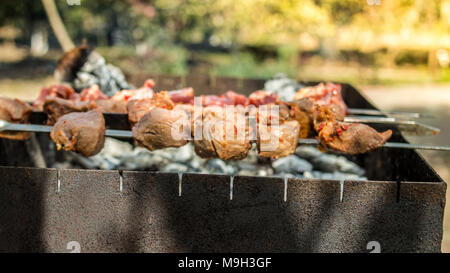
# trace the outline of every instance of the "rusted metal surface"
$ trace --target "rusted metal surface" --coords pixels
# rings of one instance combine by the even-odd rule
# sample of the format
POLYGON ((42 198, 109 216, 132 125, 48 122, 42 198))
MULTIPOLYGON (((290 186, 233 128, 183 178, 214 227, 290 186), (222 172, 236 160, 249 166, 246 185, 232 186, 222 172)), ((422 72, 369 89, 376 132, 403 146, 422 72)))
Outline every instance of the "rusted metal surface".
MULTIPOLYGON (((343 189, 339 181, 288 179, 286 200, 284 179, 273 177, 234 177, 231 201, 230 176, 219 175, 183 174, 181 196, 179 196, 179 174, 151 172, 122 172, 122 180, 118 171, 82 170, 60 170, 58 188, 58 171, 54 169, 27 168, 34 165, 28 154, 24 142, 0 139, 0 166, 13 166, 0 168, 0 252, 68 252, 67 245, 70 241, 79 241, 82 252, 321 252, 368 252, 367 245, 370 241, 379 242, 382 252, 439 252, 442 238, 442 224, 445 201, 446 184, 420 155, 413 150, 381 149, 367 154, 349 157, 365 169, 369 181, 345 181, 343 189)), ((198 94, 221 92, 231 89, 245 94, 263 87, 263 81, 206 77, 175 77, 161 76, 155 78, 159 89, 171 90, 185 86, 193 86, 198 94)), ((343 83, 343 96, 349 107, 375 109, 372 104, 351 86, 343 83)), ((46 134, 37 134, 48 165, 59 158, 46 134)), ((395 129, 392 141, 405 142, 399 131, 395 129)), ((135 78, 137 86, 144 81, 135 78)), ((380 125, 377 129, 387 129, 380 125)))
POLYGON ((230 176, 219 175, 183 174, 182 191, 180 197, 178 174, 150 172, 123 172, 121 192, 119 171, 69 170, 60 170, 60 186, 58 192, 57 169, 18 168, 0 167, 0 196, 2 201, 1 218, 0 251, 25 251, 68 252, 67 245, 70 241, 80 242, 82 252, 366 252, 369 241, 379 241, 382 252, 439 252, 442 236, 442 220, 445 198, 445 183, 400 182, 400 188, 396 182, 385 182, 345 181, 342 203, 340 200, 340 181, 329 181, 288 179, 287 201, 283 201, 285 181, 280 178, 246 177, 235 177, 233 184, 233 197, 230 201, 230 176))

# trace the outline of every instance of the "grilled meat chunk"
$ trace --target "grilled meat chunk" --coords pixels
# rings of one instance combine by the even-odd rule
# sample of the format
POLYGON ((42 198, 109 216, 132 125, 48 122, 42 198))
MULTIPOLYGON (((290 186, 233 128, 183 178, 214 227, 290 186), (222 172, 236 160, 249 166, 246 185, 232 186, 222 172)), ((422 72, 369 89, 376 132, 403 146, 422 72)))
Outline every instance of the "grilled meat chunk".
POLYGON ((313 121, 312 116, 313 115, 314 103, 310 98, 305 98, 289 102, 290 110, 290 118, 297 121, 300 125, 299 138, 307 138, 313 136, 315 133, 313 125, 313 121))
POLYGON ((80 95, 81 101, 93 101, 107 99, 109 97, 102 92, 97 84, 93 84, 88 88, 83 89, 80 95))
POLYGON ((258 90, 249 95, 249 104, 254 105, 256 106, 269 104, 274 103, 277 101, 278 101, 278 95, 273 93, 270 93, 264 90, 258 90))
POLYGON ((65 99, 70 100, 78 100, 80 99, 80 95, 73 90, 69 85, 61 84, 55 84, 48 87, 43 87, 38 97, 34 102, 32 108, 33 106, 33 110, 39 111, 43 111, 43 106, 47 97, 53 97, 65 99))
POLYGON ((203 106, 207 107, 208 106, 216 106, 237 105, 241 105, 245 106, 248 105, 249 101, 245 96, 236 93, 232 91, 227 91, 226 93, 219 96, 215 95, 210 95, 202 96, 202 102, 203 106))
POLYGON ((267 127, 259 125, 258 130, 258 147, 259 155, 263 157, 268 157, 277 158, 286 156, 290 155, 294 153, 297 146, 299 137, 300 125, 297 121, 293 120, 282 123, 277 126, 267 127))
POLYGON ((187 115, 184 111, 172 110, 156 107, 151 110, 141 118, 137 124, 132 128, 133 137, 138 146, 142 146, 152 151, 155 150, 170 147, 179 147, 187 144, 187 138, 185 133, 185 129, 189 129, 189 123, 187 115))
POLYGON ((219 158, 223 160, 239 160, 245 158, 251 148, 247 120, 245 116, 245 109, 242 107, 233 107, 228 109, 229 111, 221 107, 207 107, 204 109, 202 117, 197 117, 197 119, 194 123, 194 130, 202 130, 202 135, 201 139, 196 139, 194 134, 194 144, 196 153, 203 158, 219 158))
POLYGON ((179 90, 168 91, 168 93, 171 99, 174 103, 188 104, 192 104, 194 99, 194 92, 193 88, 189 87, 188 88, 184 88, 179 90))
POLYGON ((347 113, 347 107, 342 97, 341 90, 341 86, 330 83, 325 84, 321 83, 315 86, 302 88, 294 95, 294 100, 299 100, 304 98, 308 98, 312 100, 316 105, 323 106, 327 106, 334 114, 335 120, 343 121, 347 113))
POLYGON ((121 98, 119 100, 119 96, 114 96, 110 98, 106 95, 100 90, 98 85, 94 84, 88 88, 86 88, 82 91, 80 95, 81 97, 81 101, 86 102, 95 102, 96 107, 105 113, 122 113, 127 114, 126 104, 127 106, 127 101, 121 98))
POLYGON ((379 133, 369 126, 358 123, 348 123, 337 121, 335 120, 333 111, 326 107, 317 107, 317 109, 314 113, 314 125, 315 129, 318 133, 319 140, 324 147, 350 154, 359 154, 368 152, 382 146, 392 135, 391 129, 381 133, 379 133))
POLYGON ((133 125, 137 123, 144 115, 154 108, 158 107, 168 109, 173 109, 174 105, 167 92, 161 91, 163 92, 155 93, 151 98, 137 99, 130 99, 127 104, 127 109, 129 122, 133 125))
MULTIPOLYGON (((11 123, 27 123, 31 112, 31 107, 23 102, 17 99, 1 98, 0 96, 0 120, 4 120, 11 123)), ((30 133, 24 132, 17 132, 5 131, 0 133, 0 137, 15 140, 23 140, 27 139, 30 135, 30 133)))
POLYGON ((74 112, 85 112, 96 108, 95 103, 93 102, 86 102, 70 100, 63 99, 55 97, 47 97, 43 106, 43 110, 47 115, 47 125, 51 125, 55 124, 58 119, 62 116, 69 113, 74 112))
POLYGON ((63 116, 56 122, 50 134, 51 139, 56 143, 58 149, 62 148, 67 151, 73 151, 87 157, 92 156, 100 152, 104 146, 105 138, 105 121, 102 113, 97 109, 83 113, 70 113, 63 116))
POLYGON ((96 107, 105 113, 119 113, 126 114, 127 112, 127 102, 125 101, 120 100, 116 100, 112 98, 108 98, 110 99, 104 99, 96 100, 95 103, 96 107))

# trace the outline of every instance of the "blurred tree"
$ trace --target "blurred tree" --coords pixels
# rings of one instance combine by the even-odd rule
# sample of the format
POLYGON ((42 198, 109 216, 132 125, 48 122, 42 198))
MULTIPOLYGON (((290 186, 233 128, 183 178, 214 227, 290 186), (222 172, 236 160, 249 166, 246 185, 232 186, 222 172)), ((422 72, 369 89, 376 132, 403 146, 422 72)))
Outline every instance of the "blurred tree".
POLYGON ((60 44, 64 51, 68 51, 75 47, 70 37, 68 36, 67 31, 56 7, 54 0, 42 0, 42 2, 51 26, 60 44))

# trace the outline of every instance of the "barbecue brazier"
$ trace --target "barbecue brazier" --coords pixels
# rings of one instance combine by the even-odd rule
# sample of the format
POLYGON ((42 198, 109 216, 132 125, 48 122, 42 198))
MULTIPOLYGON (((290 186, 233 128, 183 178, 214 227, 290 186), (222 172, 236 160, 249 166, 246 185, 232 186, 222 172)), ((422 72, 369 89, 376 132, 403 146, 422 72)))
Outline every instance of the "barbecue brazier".
MULTIPOLYGON (((0 252, 68 252, 68 242, 75 241, 80 244, 81 252, 370 252, 372 241, 379 243, 382 252, 440 252, 445 201, 446 184, 420 155, 413 150, 384 148, 351 158, 366 170, 367 181, 346 181, 286 179, 275 177, 248 177, 205 174, 182 174, 170 173, 136 171, 35 168, 33 164, 26 143, 1 139, 0 147, 0 252)), ((169 90, 184 86, 193 86, 197 95, 232 90, 246 94, 263 86, 264 81, 203 77, 156 76, 158 90, 169 90)), ((343 84, 343 95, 348 107, 375 109, 352 85, 343 84)), ((45 134, 38 136, 46 160, 53 160, 46 155, 50 142, 45 134)), ((396 128, 391 141, 406 142, 396 128)), ((146 75, 132 76, 132 82, 141 83, 146 75)), ((386 129, 379 124, 376 129, 386 129)))

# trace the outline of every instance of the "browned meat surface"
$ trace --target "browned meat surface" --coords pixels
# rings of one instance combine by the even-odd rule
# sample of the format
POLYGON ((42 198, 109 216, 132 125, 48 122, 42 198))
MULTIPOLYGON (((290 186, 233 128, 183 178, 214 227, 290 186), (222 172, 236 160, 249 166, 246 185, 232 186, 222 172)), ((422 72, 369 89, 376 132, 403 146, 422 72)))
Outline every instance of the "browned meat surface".
POLYGON ((346 123, 334 120, 332 109, 331 110, 326 107, 318 107, 314 114, 314 126, 318 134, 319 139, 324 147, 350 154, 359 154, 368 152, 382 146, 392 135, 391 129, 381 133, 379 133, 369 126, 358 123, 346 123))
POLYGON ((63 116, 56 122, 50 134, 51 139, 56 143, 58 149, 62 148, 67 151, 73 151, 87 157, 92 156, 100 152, 104 146, 105 138, 105 121, 102 113, 98 109, 83 113, 70 113, 63 116))
POLYGON ((137 99, 132 99, 127 102, 128 118, 132 125, 137 123, 144 115, 154 108, 158 107, 166 109, 173 109, 174 105, 169 96, 168 93, 163 91, 164 92, 155 93, 151 98, 137 99))
POLYGON ((102 92, 97 84, 93 84, 88 88, 83 89, 81 93, 80 94, 80 99, 83 101, 92 101, 104 99, 108 99, 108 96, 106 95, 102 92))
POLYGON ((169 147, 179 147, 185 145, 188 141, 184 134, 185 130, 185 126, 189 126, 189 122, 186 113, 182 111, 173 110, 169 110, 162 108, 153 108, 139 120, 139 122, 132 128, 133 137, 137 144, 137 145, 145 147, 151 151, 169 147))
POLYGON ((277 94, 269 93, 266 91, 262 90, 258 90, 249 95, 249 104, 257 106, 269 104, 274 103, 277 101, 278 101, 278 96, 277 94))
POLYGON ((342 121, 345 117, 347 113, 347 107, 342 97, 341 87, 339 84, 327 83, 325 84, 321 83, 315 86, 306 87, 299 90, 294 96, 294 100, 299 100, 304 98, 308 98, 312 100, 316 105, 322 106, 326 106, 333 111, 336 120, 342 121))
POLYGON ((43 105, 47 97, 55 97, 70 100, 80 100, 80 95, 73 90, 69 85, 61 84, 55 84, 48 87, 43 87, 37 99, 34 101, 33 106, 33 110, 40 111, 44 110, 43 109, 43 105))
POLYGON ((300 125, 297 121, 293 120, 279 124, 281 125, 270 127, 266 127, 259 125, 258 130, 258 145, 259 155, 263 157, 270 157, 275 158, 282 157, 290 155, 294 153, 298 143, 299 135, 300 125))
POLYGON ((85 102, 70 100, 63 99, 54 97, 47 97, 44 104, 43 110, 47 115, 47 125, 51 125, 55 124, 58 119, 62 116, 69 113, 74 112, 85 112, 96 108, 95 103, 93 102, 85 102))
POLYGON ((121 113, 126 114, 127 112, 127 102, 122 100, 118 100, 111 98, 109 99, 100 99, 95 101, 95 104, 102 112, 107 113, 121 113))
POLYGON ((231 111, 226 113, 223 107, 206 107, 203 112, 203 118, 197 117, 194 127, 194 130, 202 130, 202 139, 196 139, 194 134, 194 140, 195 150, 198 155, 203 158, 219 158, 225 160, 233 159, 238 160, 245 158, 251 148, 247 121, 245 115, 244 109, 242 106, 241 111, 231 111), (199 121, 203 121, 201 128, 199 121))
POLYGON ((289 103, 290 107, 290 115, 291 119, 296 120, 300 125, 299 138, 305 138, 311 137, 316 133, 314 132, 312 116, 314 105, 313 101, 308 98, 303 98, 289 103))
MULTIPOLYGON (((0 96, 0 120, 4 120, 11 123, 27 123, 31 112, 31 107, 23 102, 17 99, 1 98, 0 96)), ((0 137, 15 140, 23 140, 28 138, 31 134, 24 132, 17 132, 5 131, 0 133, 0 137)))

